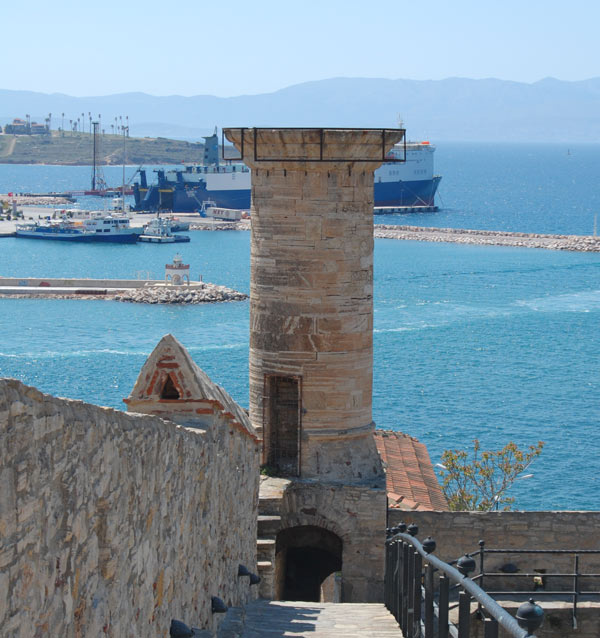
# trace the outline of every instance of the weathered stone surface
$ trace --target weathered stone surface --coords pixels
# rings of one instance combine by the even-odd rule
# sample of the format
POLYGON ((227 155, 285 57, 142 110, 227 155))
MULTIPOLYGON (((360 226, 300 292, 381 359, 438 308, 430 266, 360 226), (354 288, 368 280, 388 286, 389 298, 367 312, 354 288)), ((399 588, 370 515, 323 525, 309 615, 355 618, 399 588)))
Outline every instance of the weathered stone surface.
POLYGON ((256 570, 256 511, 258 464, 255 441, 241 430, 230 426, 230 419, 219 410, 203 422, 203 430, 180 426, 155 416, 128 414, 79 402, 50 397, 15 380, 0 380, 0 625, 3 638, 110 636, 117 638, 137 635, 162 637, 167 634, 171 617, 214 631, 217 621, 210 610, 210 597, 215 594, 231 605, 243 604, 256 595, 246 579, 236 577, 239 563, 256 570))
MULTIPOLYGON (((373 172, 383 157, 382 134, 372 130, 298 129, 249 129, 244 132, 244 160, 252 169, 251 309, 250 328, 250 417, 255 428, 265 436, 265 462, 274 437, 270 437, 269 400, 264 397, 266 376, 292 374, 301 381, 301 477, 335 476, 342 481, 357 481, 383 474, 375 449, 363 430, 372 424, 373 230, 373 172), (337 430, 337 435, 324 437, 316 445, 311 443, 310 432, 337 430), (354 428, 364 439, 359 445, 352 441, 354 428), (339 354, 335 360, 322 355, 339 354)), ((241 149, 241 131, 232 128, 225 133, 241 149)), ((398 132, 389 132, 384 139, 388 148, 402 135, 398 132)))
POLYGON ((304 526, 314 526, 326 529, 337 535, 343 542, 342 563, 342 602, 381 602, 383 595, 383 582, 382 577, 384 561, 385 525, 385 506, 387 499, 385 490, 367 486, 346 485, 323 482, 294 480, 285 491, 281 509, 282 529, 304 526))
MULTIPOLYGON (((598 533, 600 526, 600 512, 550 511, 466 512, 400 511, 390 508, 388 526, 394 526, 402 520, 407 523, 416 523, 419 528, 419 537, 431 536, 437 542, 436 555, 447 561, 456 559, 467 552, 477 551, 479 540, 484 540, 488 549, 591 549, 600 550, 600 541, 598 533)), ((568 554, 546 554, 528 555, 511 553, 486 556, 486 570, 493 571, 507 563, 514 563, 524 571, 532 573, 537 570, 544 570, 549 573, 571 573, 573 568, 573 556, 568 554)), ((600 574, 600 554, 581 554, 580 559, 580 571, 589 573, 600 574)), ((565 589, 572 587, 572 578, 552 578, 552 589, 565 589)), ((499 589, 515 589, 515 582, 508 579, 499 579, 499 589)), ((586 579, 586 588, 592 589, 590 579, 586 579)), ((529 581, 528 585, 533 591, 533 583, 529 581)))

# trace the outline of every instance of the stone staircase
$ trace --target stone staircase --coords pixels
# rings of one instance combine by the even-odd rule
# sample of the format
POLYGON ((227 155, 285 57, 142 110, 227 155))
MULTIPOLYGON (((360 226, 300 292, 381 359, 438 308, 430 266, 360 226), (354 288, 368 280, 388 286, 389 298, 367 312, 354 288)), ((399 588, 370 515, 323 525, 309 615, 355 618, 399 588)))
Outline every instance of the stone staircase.
POLYGON ((261 598, 270 599, 274 598, 276 541, 276 537, 281 528, 281 521, 280 508, 286 487, 289 483, 287 479, 267 478, 262 478, 259 494, 257 540, 257 566, 261 582, 259 586, 259 594, 261 598))

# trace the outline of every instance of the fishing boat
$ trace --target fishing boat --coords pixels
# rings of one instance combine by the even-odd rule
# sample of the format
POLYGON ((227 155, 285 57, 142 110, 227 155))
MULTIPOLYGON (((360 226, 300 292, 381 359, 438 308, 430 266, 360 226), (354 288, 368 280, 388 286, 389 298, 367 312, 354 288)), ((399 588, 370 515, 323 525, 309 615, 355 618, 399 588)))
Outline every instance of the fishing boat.
POLYGON ((190 237, 186 235, 175 235, 172 231, 171 224, 169 220, 159 217, 153 219, 144 227, 143 232, 139 237, 139 242, 154 243, 173 243, 188 242, 190 241, 190 237))
MULTIPOLYGON (((129 218, 125 216, 113 215, 109 214, 104 216, 95 217, 90 219, 83 220, 82 224, 84 231, 94 233, 95 239, 91 241, 106 242, 129 243, 136 243, 142 233, 143 229, 138 227, 131 227, 129 218)), ((74 226, 81 222, 73 222, 74 226)))
POLYGON ((81 220, 62 219, 58 220, 49 220, 42 223, 36 222, 16 225, 15 236, 20 238, 88 242, 135 243, 142 232, 142 228, 131 228, 129 219, 125 217, 114 217, 109 214, 104 216, 81 220))
POLYGON ((83 230, 83 227, 76 227, 71 222, 61 220, 57 221, 49 221, 42 223, 35 222, 16 225, 15 236, 21 238, 54 240, 87 242, 92 241, 95 236, 92 232, 83 230))

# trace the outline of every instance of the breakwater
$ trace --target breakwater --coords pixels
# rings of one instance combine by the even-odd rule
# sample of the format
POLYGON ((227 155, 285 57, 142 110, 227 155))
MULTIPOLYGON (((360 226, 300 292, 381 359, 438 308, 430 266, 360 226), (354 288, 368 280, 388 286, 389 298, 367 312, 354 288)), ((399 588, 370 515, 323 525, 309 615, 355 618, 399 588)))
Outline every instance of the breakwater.
POLYGON ((193 304, 247 300, 246 294, 227 287, 205 282, 192 282, 188 285, 177 286, 166 284, 162 281, 154 280, 69 279, 14 278, 0 278, 0 297, 23 298, 84 299, 99 299, 138 303, 157 304, 193 304))
POLYGON ((240 301, 249 298, 246 294, 229 288, 208 283, 191 286, 172 287, 166 286, 144 287, 111 296, 115 301, 154 304, 194 304, 215 302, 240 301))
POLYGON ((435 242, 447 242, 478 245, 489 245, 546 249, 588 252, 600 252, 600 237, 593 236, 544 234, 513 232, 428 227, 385 225, 376 225, 374 234, 375 238, 435 242))
POLYGON ((16 194, 0 193, 0 201, 8 202, 10 203, 15 202, 17 207, 28 206, 38 207, 49 206, 63 206, 72 204, 75 201, 73 197, 69 196, 65 193, 56 194, 50 193, 37 194, 33 193, 24 193, 16 194))
MULTIPOLYGON (((487 245, 587 252, 600 252, 600 236, 547 234, 485 230, 427 227, 404 225, 392 225, 374 224, 374 238, 434 242, 455 243, 477 245, 487 245)), ((195 223, 190 226, 190 230, 250 230, 250 220, 242 220, 238 222, 202 223, 195 223)))

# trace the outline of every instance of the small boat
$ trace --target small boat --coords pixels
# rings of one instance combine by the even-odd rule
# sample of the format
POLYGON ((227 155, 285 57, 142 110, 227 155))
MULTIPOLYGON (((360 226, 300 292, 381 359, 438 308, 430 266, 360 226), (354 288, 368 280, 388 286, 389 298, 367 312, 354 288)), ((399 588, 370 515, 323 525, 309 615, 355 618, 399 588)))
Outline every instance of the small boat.
POLYGON ((89 231, 85 231, 82 227, 77 227, 66 221, 61 220, 59 221, 51 221, 44 223, 32 222, 34 223, 16 224, 15 236, 21 238, 89 242, 93 240, 94 234, 89 231))
POLYGON ((157 217, 153 219, 144 227, 143 232, 139 237, 139 242, 156 243, 173 243, 188 242, 190 241, 190 237, 186 235, 176 235, 172 232, 171 223, 168 219, 157 217))
POLYGON ((131 228, 129 219, 125 217, 114 217, 110 215, 97 217, 81 220, 62 219, 58 220, 49 220, 43 223, 36 222, 16 225, 15 237, 39 239, 88 242, 135 243, 142 232, 142 228, 131 228))
POLYGON ((91 241, 104 242, 131 243, 136 243, 142 232, 142 229, 131 227, 129 218, 125 216, 111 215, 105 215, 89 219, 83 220, 82 225, 83 229, 87 232, 93 233, 96 238, 91 241))

